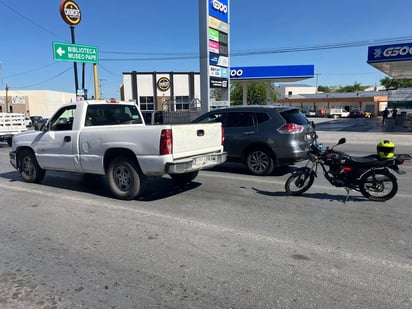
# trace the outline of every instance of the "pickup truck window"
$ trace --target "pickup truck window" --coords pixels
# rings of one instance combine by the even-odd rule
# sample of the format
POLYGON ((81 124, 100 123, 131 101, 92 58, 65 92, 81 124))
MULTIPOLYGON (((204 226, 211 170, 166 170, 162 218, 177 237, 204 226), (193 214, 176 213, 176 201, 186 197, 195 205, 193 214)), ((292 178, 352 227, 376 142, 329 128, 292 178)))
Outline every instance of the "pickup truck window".
POLYGON ((53 118, 50 122, 50 130, 55 131, 72 130, 73 121, 75 114, 76 110, 76 106, 72 105, 61 109, 53 118))
POLYGON ((132 105, 110 104, 101 104, 97 105, 89 105, 87 109, 86 117, 85 122, 85 126, 98 126, 107 125, 130 124, 139 124, 143 123, 140 115, 138 111, 136 106, 132 105))

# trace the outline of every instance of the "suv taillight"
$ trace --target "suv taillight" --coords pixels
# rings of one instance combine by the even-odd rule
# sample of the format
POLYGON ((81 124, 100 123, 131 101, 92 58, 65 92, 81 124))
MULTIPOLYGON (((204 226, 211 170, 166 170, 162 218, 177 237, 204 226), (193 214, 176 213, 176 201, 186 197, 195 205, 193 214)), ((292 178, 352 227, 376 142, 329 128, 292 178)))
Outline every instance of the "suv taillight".
POLYGON ((303 126, 297 124, 291 123, 286 123, 286 124, 276 130, 280 133, 287 134, 292 134, 299 133, 303 132, 304 128, 303 126))

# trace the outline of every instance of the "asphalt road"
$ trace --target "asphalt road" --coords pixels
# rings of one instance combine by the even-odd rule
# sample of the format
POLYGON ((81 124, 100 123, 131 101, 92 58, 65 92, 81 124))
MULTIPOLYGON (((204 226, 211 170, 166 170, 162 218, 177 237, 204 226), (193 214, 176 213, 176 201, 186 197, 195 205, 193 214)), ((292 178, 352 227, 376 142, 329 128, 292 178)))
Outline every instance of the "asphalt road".
MULTIPOLYGON (((352 192, 348 201, 344 204, 345 191, 328 185, 321 175, 313 186, 302 198, 285 196, 283 185, 288 175, 287 169, 269 177, 258 177, 246 174, 240 165, 226 164, 217 169, 202 172, 191 185, 177 187, 169 178, 151 179, 146 194, 138 201, 120 201, 111 198, 102 177, 87 178, 71 173, 49 172, 42 184, 24 183, 8 162, 9 147, 0 144, 0 308, 412 308, 412 178, 412 164, 402 166, 407 175, 398 175, 399 191, 395 198, 385 203, 368 202, 358 192, 352 192)), ((374 146, 376 133, 357 133, 359 142, 348 142, 345 149, 358 152, 374 146)), ((334 140, 341 132, 318 131, 324 140, 334 140)), ((412 154, 412 142, 398 146, 412 154)))

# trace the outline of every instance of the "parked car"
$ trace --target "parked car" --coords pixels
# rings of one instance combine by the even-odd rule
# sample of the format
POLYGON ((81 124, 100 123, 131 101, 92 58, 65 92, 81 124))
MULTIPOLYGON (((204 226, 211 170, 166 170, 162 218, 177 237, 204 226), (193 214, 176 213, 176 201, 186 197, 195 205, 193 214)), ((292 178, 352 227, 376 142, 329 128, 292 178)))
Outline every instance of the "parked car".
POLYGON ((306 117, 315 117, 316 115, 316 111, 312 110, 310 110, 302 112, 304 113, 306 117))
POLYGON ((44 124, 45 122, 44 118, 41 116, 31 116, 30 119, 35 130, 40 130, 44 124))
POLYGON ((371 118, 372 116, 372 112, 366 111, 364 111, 364 118, 371 118))
POLYGON ((412 113, 408 113, 406 116, 406 117, 403 123, 403 127, 406 128, 411 129, 412 127, 412 113))
POLYGON ((32 122, 30 118, 29 117, 25 117, 25 123, 26 127, 31 127, 32 126, 32 122))
POLYGON ((243 163, 252 174, 257 175, 270 175, 276 167, 293 164, 306 158, 306 151, 308 146, 312 143, 315 132, 313 125, 299 109, 294 107, 265 105, 251 105, 249 106, 240 106, 213 110, 193 120, 196 123, 221 122, 224 128, 225 136, 224 149, 228 154, 228 161, 237 161, 243 163))
POLYGON ((331 108, 331 109, 327 111, 327 113, 328 117, 335 118, 345 118, 349 117, 350 113, 344 109, 340 108, 331 108))
POLYGON ((362 110, 358 109, 354 109, 350 111, 350 113, 349 117, 352 118, 363 118, 364 116, 364 114, 362 110))

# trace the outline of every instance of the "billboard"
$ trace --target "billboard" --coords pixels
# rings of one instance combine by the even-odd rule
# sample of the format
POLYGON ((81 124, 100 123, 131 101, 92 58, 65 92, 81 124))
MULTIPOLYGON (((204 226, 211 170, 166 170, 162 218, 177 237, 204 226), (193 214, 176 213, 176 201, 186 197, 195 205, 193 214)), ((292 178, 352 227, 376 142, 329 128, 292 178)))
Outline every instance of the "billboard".
POLYGON ((251 79, 264 79, 295 78, 312 78, 314 75, 314 65, 287 65, 283 66, 263 66, 241 67, 230 67, 230 78, 234 80, 251 79))
POLYGON ((395 44, 379 46, 372 46, 368 47, 368 63, 381 62, 395 61, 399 61, 412 60, 412 43, 401 43, 399 44, 395 44))
POLYGON ((226 23, 228 23, 228 0, 209 0, 209 15, 210 15, 216 18, 225 22, 226 23))

